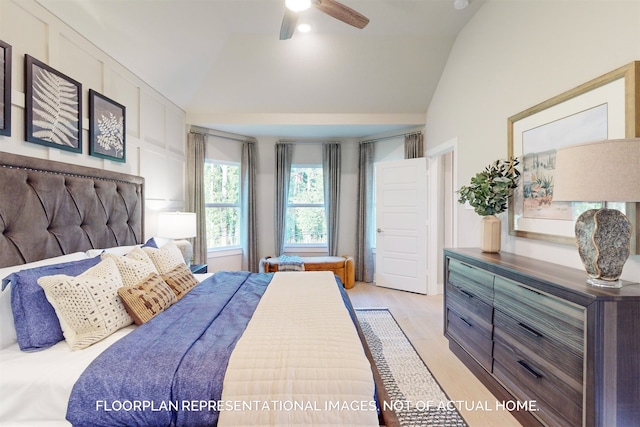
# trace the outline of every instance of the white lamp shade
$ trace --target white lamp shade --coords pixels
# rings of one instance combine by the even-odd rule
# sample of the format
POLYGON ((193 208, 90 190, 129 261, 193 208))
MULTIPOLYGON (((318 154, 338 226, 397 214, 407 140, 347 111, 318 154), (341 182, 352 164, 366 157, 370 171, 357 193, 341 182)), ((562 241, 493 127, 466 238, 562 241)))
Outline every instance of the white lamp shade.
POLYGON ((554 176, 553 201, 636 202, 640 201, 640 138, 599 141, 565 147, 557 150, 554 176))
POLYGON ((162 212, 158 214, 158 236, 174 239, 182 239, 195 237, 197 235, 196 220, 196 214, 191 212, 162 212))

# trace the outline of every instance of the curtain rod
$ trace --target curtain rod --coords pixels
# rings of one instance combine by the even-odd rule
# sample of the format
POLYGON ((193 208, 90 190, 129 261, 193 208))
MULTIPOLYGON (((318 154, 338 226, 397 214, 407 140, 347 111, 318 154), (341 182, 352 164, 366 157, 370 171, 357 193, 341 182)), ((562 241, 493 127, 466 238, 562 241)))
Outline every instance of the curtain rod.
POLYGON ((368 143, 378 142, 390 139, 401 137, 405 137, 413 135, 420 135, 423 133, 420 131, 415 131, 417 132, 413 132, 402 134, 392 135, 384 137, 373 139, 360 141, 359 143, 361 144, 368 143))
POLYGON ((221 134, 217 133, 222 131, 217 131, 205 128, 201 128, 196 126, 191 126, 190 133, 203 133, 207 135, 229 140, 240 142, 256 142, 255 138, 246 136, 239 136, 241 135, 233 136, 225 134, 221 134))
POLYGON ((312 140, 308 140, 286 139, 281 139, 277 141, 276 140, 276 144, 321 144, 329 143, 330 144, 341 144, 341 142, 340 141, 330 140, 324 140, 320 139, 312 140))

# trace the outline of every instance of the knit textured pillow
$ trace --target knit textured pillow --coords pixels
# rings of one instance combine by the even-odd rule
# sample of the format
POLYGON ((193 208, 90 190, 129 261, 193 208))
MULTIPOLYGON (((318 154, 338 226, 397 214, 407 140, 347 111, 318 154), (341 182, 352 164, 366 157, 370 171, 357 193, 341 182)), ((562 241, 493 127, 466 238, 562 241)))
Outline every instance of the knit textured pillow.
POLYGON ((160 274, 164 274, 174 269, 177 265, 182 264, 186 265, 181 251, 173 242, 169 242, 158 249, 150 247, 146 247, 142 248, 152 261, 160 274))
POLYGON ((153 273, 136 285, 132 287, 126 286, 118 289, 118 294, 122 300, 127 311, 137 325, 140 325, 150 320, 158 314, 168 308, 177 301, 176 295, 172 289, 158 274, 153 273))
POLYGON ((119 271, 113 259, 105 259, 79 276, 58 275, 41 277, 37 282, 44 290, 47 299, 53 307, 60 322, 64 337, 73 350, 85 348, 105 338, 114 332, 132 323, 132 319, 126 311, 117 291, 123 285, 119 271))
POLYGON ((183 263, 178 265, 170 271, 162 275, 162 277, 166 283, 170 286, 179 300, 195 286, 199 283, 186 264, 183 263))
POLYGON ((102 255, 102 259, 113 259, 121 275, 124 286, 135 286, 143 280, 153 273, 158 273, 157 269, 147 254, 141 248, 135 248, 128 254, 124 256, 117 255, 110 253, 106 253, 102 255))

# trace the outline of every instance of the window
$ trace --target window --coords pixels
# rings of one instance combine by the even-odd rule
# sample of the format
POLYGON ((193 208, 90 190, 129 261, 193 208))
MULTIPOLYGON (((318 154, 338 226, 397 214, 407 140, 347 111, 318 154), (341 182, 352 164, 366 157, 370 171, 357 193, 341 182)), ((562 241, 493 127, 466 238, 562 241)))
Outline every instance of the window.
POLYGON ((326 227, 324 203, 323 174, 322 166, 299 166, 293 165, 291 170, 287 209, 286 230, 286 245, 326 245, 326 227))
POLYGON ((207 249, 235 247, 240 246, 240 164, 236 163, 211 160, 207 159, 205 163, 205 201, 207 244, 207 249))

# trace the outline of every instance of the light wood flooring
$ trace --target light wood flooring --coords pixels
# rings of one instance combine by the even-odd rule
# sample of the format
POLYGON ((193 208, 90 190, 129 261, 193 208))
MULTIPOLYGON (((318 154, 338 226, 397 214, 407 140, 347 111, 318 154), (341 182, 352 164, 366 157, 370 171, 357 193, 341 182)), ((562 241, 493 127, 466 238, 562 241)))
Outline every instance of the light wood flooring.
POLYGON ((388 308, 439 383, 452 401, 461 401, 466 402, 459 404, 461 413, 470 427, 508 427, 521 425, 507 410, 495 409, 496 399, 448 348, 448 342, 443 333, 443 295, 428 296, 384 288, 371 284, 357 282, 353 288, 349 289, 348 293, 354 308, 388 308), (467 411, 465 407, 473 408, 467 411))

